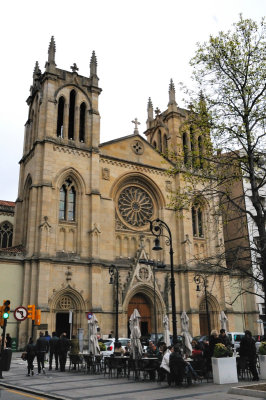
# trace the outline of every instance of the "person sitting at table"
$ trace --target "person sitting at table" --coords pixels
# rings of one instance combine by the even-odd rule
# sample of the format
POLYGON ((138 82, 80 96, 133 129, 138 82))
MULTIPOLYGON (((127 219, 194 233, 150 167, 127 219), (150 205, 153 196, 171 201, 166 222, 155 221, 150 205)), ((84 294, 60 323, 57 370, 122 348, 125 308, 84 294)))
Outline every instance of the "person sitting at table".
POLYGON ((192 382, 192 378, 193 376, 194 380, 199 380, 203 377, 199 377, 197 373, 193 368, 190 363, 184 360, 181 354, 180 346, 177 343, 174 347, 174 351, 170 354, 169 360, 170 374, 168 378, 168 382, 169 386, 173 380, 177 386, 181 385, 184 377, 188 378, 187 379, 187 383, 190 385, 192 382))
POLYGON ((159 351, 156 346, 152 341, 149 341, 148 350, 147 348, 147 353, 148 357, 158 357, 159 353, 159 351))
POLYGON ((114 355, 118 355, 123 356, 125 352, 125 351, 122 346, 121 343, 122 342, 118 342, 116 343, 115 341, 114 348, 114 355))
POLYGON ((161 348, 163 356, 158 373, 158 378, 159 382, 165 381, 164 380, 166 375, 170 374, 169 360, 170 354, 171 354, 173 350, 173 346, 168 346, 167 348, 166 344, 161 347, 161 348))

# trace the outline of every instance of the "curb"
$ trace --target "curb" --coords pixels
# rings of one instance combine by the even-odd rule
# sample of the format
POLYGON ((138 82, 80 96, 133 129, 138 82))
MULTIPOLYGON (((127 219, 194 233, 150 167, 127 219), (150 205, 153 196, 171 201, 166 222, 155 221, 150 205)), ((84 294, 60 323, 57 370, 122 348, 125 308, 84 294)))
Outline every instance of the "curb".
POLYGON ((246 387, 233 387, 227 392, 230 394, 234 394, 258 398, 262 399, 260 398, 266 399, 266 392, 264 391, 249 389, 249 386, 244 386, 246 387))
POLYGON ((58 400, 68 400, 70 399, 65 397, 54 395, 40 391, 34 390, 32 389, 19 386, 6 383, 2 382, 0 382, 0 388, 3 387, 5 387, 11 389, 17 390, 28 393, 40 396, 43 396, 51 399, 58 400))

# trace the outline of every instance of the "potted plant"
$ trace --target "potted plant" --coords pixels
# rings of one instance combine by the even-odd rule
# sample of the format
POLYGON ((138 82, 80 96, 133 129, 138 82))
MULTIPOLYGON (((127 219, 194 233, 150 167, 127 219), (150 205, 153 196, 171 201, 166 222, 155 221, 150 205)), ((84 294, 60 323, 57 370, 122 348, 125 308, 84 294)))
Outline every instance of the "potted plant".
POLYGON ((266 379, 266 342, 261 342, 258 352, 259 354, 260 372, 260 378, 262 379, 266 379))
POLYGON ((238 382, 236 359, 233 355, 232 349, 227 347, 223 343, 219 343, 215 345, 212 361, 213 379, 214 383, 218 384, 233 383, 238 382))

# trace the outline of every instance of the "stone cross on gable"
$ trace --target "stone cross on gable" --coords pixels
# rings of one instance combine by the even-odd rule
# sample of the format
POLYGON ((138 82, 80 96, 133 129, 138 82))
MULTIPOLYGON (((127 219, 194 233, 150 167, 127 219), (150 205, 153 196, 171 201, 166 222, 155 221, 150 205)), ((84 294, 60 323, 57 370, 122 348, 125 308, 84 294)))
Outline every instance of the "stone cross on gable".
POLYGON ((136 118, 132 121, 131 122, 135 124, 134 133, 135 134, 139 134, 138 127, 139 124, 140 126, 140 121, 139 123, 137 118, 136 118))
POLYGON ((159 108, 158 107, 155 109, 155 113, 157 117, 161 112, 159 108))
POLYGON ((77 63, 73 63, 73 66, 70 67, 73 73, 75 72, 76 74, 79 69, 76 64, 77 63))

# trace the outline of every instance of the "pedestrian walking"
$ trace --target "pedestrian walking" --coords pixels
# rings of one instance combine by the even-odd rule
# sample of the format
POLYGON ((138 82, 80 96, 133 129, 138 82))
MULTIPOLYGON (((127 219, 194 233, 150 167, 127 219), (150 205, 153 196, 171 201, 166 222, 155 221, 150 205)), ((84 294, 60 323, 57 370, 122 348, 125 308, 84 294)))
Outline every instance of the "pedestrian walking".
POLYGON ((33 340, 34 339, 30 338, 28 343, 26 347, 27 361, 27 366, 28 372, 27 376, 34 375, 34 368, 33 363, 36 353, 36 348, 33 342, 33 340))
POLYGON ((36 343, 36 349, 38 368, 38 374, 42 373, 40 372, 42 371, 45 375, 45 368, 44 366, 45 356, 48 351, 49 347, 49 343, 48 342, 45 338, 43 332, 40 332, 40 335, 36 343))
POLYGON ((9 333, 7 333, 6 336, 6 348, 11 348, 12 343, 12 339, 9 333))
POLYGON ((69 341, 67 338, 66 333, 62 333, 59 339, 58 344, 58 352, 59 356, 60 370, 61 372, 65 372, 65 366, 67 357, 67 353, 69 349, 70 345, 69 341))
POLYGON ((57 332, 52 332, 52 337, 49 342, 49 370, 52 370, 52 366, 53 358, 54 356, 55 362, 55 369, 58 370, 58 349, 59 339, 56 333, 57 332))

